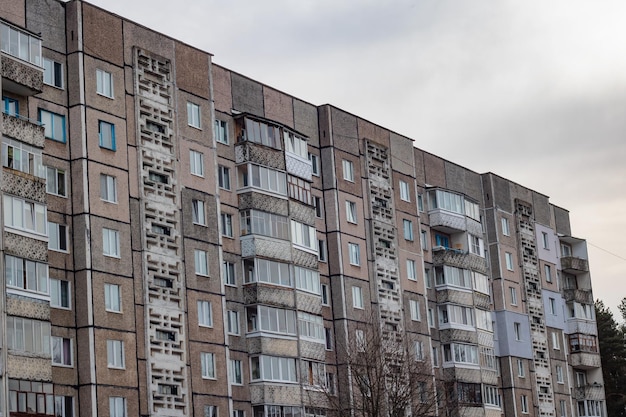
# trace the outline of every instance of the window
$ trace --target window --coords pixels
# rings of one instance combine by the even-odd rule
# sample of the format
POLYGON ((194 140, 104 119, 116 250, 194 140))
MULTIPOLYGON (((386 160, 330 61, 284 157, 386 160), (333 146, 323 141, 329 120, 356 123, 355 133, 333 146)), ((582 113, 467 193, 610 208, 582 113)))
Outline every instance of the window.
POLYGON ((66 191, 66 175, 65 170, 63 170, 51 167, 46 167, 46 189, 49 194, 65 197, 67 196, 66 191))
POLYGON ((494 350, 495 349, 482 346, 479 349, 480 358, 480 362, 481 366, 487 369, 496 370, 498 369, 497 361, 494 350))
POLYGON ((190 150, 190 173, 197 176, 204 177, 204 171, 203 154, 200 152, 194 150, 190 150))
POLYGON ((543 249, 549 250, 549 237, 547 232, 541 232, 542 234, 542 245, 543 249))
POLYGON ((561 256, 564 257, 571 257, 572 255, 572 249, 571 245, 565 243, 561 243, 561 256))
POLYGON ((521 401, 521 412, 526 414, 529 413, 528 407, 528 403, 527 396, 525 395, 521 395, 520 399, 521 401))
POLYGON ((263 355, 254 357, 250 358, 251 372, 251 379, 254 381, 260 380, 280 382, 289 382, 293 383, 297 382, 296 371, 296 360, 292 358, 276 357, 272 356, 263 355))
POLYGON ((510 219, 502 217, 504 218, 501 218, 501 224, 502 234, 506 236, 510 236, 510 229, 509 224, 509 220, 510 219))
POLYGON ((58 396, 58 395, 54 397, 54 413, 55 417, 74 417, 73 397, 69 396, 58 396))
POLYGON ((229 365, 229 377, 232 384, 240 385, 243 383, 242 372, 242 362, 239 360, 235 360, 231 359, 229 365))
POLYGON ((50 341, 50 334, 51 328, 49 322, 45 322, 12 316, 7 316, 6 321, 7 331, 5 340, 8 348, 10 349, 28 353, 49 355, 51 346, 50 341))
POLYGON ((409 258, 406 262, 407 276, 408 279, 413 281, 417 280, 416 268, 416 264, 414 260, 410 259, 409 258))
POLYGON ((330 306, 329 300, 330 296, 329 295, 329 286, 325 284, 321 284, 321 289, 322 305, 328 306, 329 304, 330 306))
POLYGON ((483 239, 471 234, 468 234, 469 245, 469 249, 470 253, 483 257, 484 257, 484 248, 483 239))
POLYGON ((421 320, 420 311, 419 301, 415 300, 409 300, 410 306, 410 308, 411 320, 415 321, 419 321, 421 320))
POLYGON ((423 251, 424 251, 428 250, 428 246, 427 241, 428 243, 427 236, 427 231, 425 230, 421 230, 420 233, 420 244, 423 251))
POLYGON ((432 363, 433 367, 438 367, 439 365, 439 361, 438 348, 436 347, 432 347, 432 354, 431 359, 432 357, 432 363))
POLYGON ((71 339, 59 337, 51 336, 52 348, 52 361, 53 365, 65 366, 70 367, 73 365, 72 352, 72 343, 71 339))
POLYGON ((471 270, 444 265, 443 267, 435 267, 435 282, 437 286, 444 285, 448 285, 461 287, 471 289, 473 285, 471 270))
MULTIPOLYGON (((315 201, 312 200, 311 189, 311 184, 303 179, 293 175, 287 175, 288 196, 309 205, 314 205, 315 201)), ((264 189, 284 195, 284 174, 276 171, 263 168, 259 168, 259 172, 266 172, 270 176, 268 184, 260 184, 264 189)))
POLYGON ((278 149, 281 149, 281 142, 280 131, 278 127, 261 122, 249 119, 245 119, 245 130, 243 140, 249 141, 278 149))
POLYGON ((16 257, 9 255, 5 255, 5 274, 6 286, 10 288, 15 288, 43 294, 49 294, 49 286, 48 265, 30 260, 16 257))
POLYGON ((13 116, 18 116, 19 114, 19 101, 13 98, 12 98, 4 96, 2 97, 3 101, 3 112, 6 114, 13 116))
POLYGON ((222 237, 223 236, 232 238, 234 236, 233 233, 232 215, 228 213, 220 213, 221 230, 222 237))
POLYGON ((100 174, 100 196, 102 200, 109 202, 116 203, 117 201, 117 195, 116 178, 110 175, 104 174, 100 174))
POLYGON ((320 171, 319 156, 311 153, 308 153, 308 158, 311 162, 312 166, 312 174, 315 176, 320 176, 320 171))
POLYGON ((97 69, 96 72, 96 82, 97 80, 96 92, 99 94, 109 98, 114 98, 113 81, 112 74, 108 72, 103 70, 97 69))
POLYGON ((567 417, 567 413, 566 402, 565 400, 560 400, 559 405, 560 403, 560 413, 561 417, 567 417))
POLYGON ((294 336, 296 333, 296 317, 294 311, 264 306, 257 306, 247 308, 247 320, 248 332, 269 332, 294 336))
POLYGON ((187 111, 188 125, 192 127, 200 129, 201 127, 200 113, 200 109, 199 105, 187 101, 187 111))
POLYGON ((199 325, 205 327, 213 327, 212 316, 212 307, 211 302, 207 301, 198 301, 197 303, 198 313, 198 317, 199 325))
POLYGON ((352 288, 353 308, 364 309, 363 294, 362 288, 357 286, 353 286, 352 288))
POLYGON ((521 323, 517 322, 514 322, 514 332, 515 338, 517 341, 521 341, 521 323))
POLYGON ((400 196, 401 200, 408 202, 410 202, 410 195, 409 184, 406 182, 400 179, 399 184, 400 192, 400 196))
POLYGON ((45 137, 59 142, 65 143, 66 139, 65 116, 54 113, 44 110, 39 109, 39 121, 44 125, 44 129, 45 137))
POLYGON ((517 359, 518 376, 521 377, 525 377, 525 369, 523 361, 521 359, 517 359))
POLYGON ((405 240, 409 241, 413 241, 414 239, 412 221, 405 219, 403 219, 403 231, 405 240))
POLYGON ((357 210, 356 203, 351 201, 346 201, 346 217, 348 222, 356 224, 357 222, 357 210))
MULTIPOLYGON (((246 210, 240 212, 240 227, 242 235, 255 234, 267 236, 285 240, 289 239, 289 222, 287 218, 283 216, 266 212, 255 210, 246 210)), ((307 233, 305 237, 300 229, 301 234, 297 238, 302 239, 303 243, 305 238, 311 236, 307 233)), ((315 229, 306 225, 306 230, 315 229)), ((295 226, 293 223, 303 226, 305 226, 299 223, 293 222, 292 227, 295 226)), ((297 230, 291 230, 295 234, 297 230)))
POLYGON ((248 260, 244 260, 244 272, 245 282, 263 282, 290 287, 292 286, 292 282, 290 273, 289 264, 257 258, 248 260))
POLYGON ((433 328, 434 326, 435 328, 434 312, 433 308, 428 308, 427 313, 427 318, 429 327, 433 328))
POLYGON ((496 386, 484 385, 484 402, 486 406, 500 407, 500 397, 498 392, 498 388, 496 386))
POLYGON ((204 417, 219 417, 218 408, 217 406, 211 405, 205 405, 204 408, 204 417))
POLYGON ((549 308, 550 314, 555 315, 556 315, 556 299, 550 297, 549 300, 549 308))
POLYGON ((291 230, 292 234, 291 237, 294 244, 303 248, 308 249, 317 253, 318 249, 316 246, 317 242, 316 235, 316 231, 314 227, 301 223, 291 220, 291 230))
POLYGON ((308 159, 308 147, 307 140, 296 135, 291 132, 284 130, 283 136, 284 140, 285 147, 285 151, 295 155, 303 159, 308 159))
POLYGON ((41 65, 41 41, 34 36, 29 35, 28 33, 21 30, 6 23, 0 22, 2 43, 1 44, 1 50, 10 55, 40 67, 41 65))
POLYGON ((47 58, 43 58, 44 74, 43 80, 45 84, 53 86, 62 89, 63 87, 63 68, 62 64, 47 58))
POLYGON ((239 335, 240 331, 239 312, 232 310, 228 310, 227 313, 227 329, 229 334, 235 335, 239 335))
POLYGON ((300 311, 297 314, 298 320, 298 327, 301 338, 310 340, 311 341, 323 344, 325 343, 325 334, 323 324, 323 317, 300 311))
POLYGON ((473 271, 472 272, 473 280, 474 284, 473 287, 475 291, 483 293, 489 295, 490 293, 490 286, 488 277, 486 275, 473 271))
POLYGON ((315 214, 316 218, 323 218, 323 209, 321 197, 315 196, 314 195, 312 200, 315 211, 315 214))
POLYGON ((360 329, 356 329, 355 332, 355 343, 358 351, 360 352, 364 352, 366 347, 366 342, 365 335, 364 331, 360 329))
POLYGON ((294 273, 296 285, 297 289, 309 292, 315 294, 319 295, 321 293, 320 286, 320 280, 319 271, 310 269, 297 266, 294 266, 294 273))
POLYGON ((126 399, 122 397, 109 397, 109 405, 110 417, 126 417, 126 399))
POLYGON ((423 270, 424 270, 425 284, 426 288, 432 288, 433 285, 432 268, 427 267, 425 266, 423 270))
POLYGON ((215 122, 215 132, 216 140, 218 143, 227 144, 229 143, 228 130, 228 125, 226 121, 224 121, 216 119, 215 122))
POLYGON ((556 350, 560 350, 559 334, 555 331, 554 330, 551 334, 553 349, 556 350))
POLYGON ((107 340, 107 352, 108 368, 114 368, 121 369, 125 368, 125 364, 124 345, 123 341, 117 340, 107 340))
POLYGON ((493 323, 492 319, 491 312, 483 310, 477 308, 475 309, 476 319, 476 327, 482 330, 487 330, 485 331, 493 332, 493 323))
POLYGON ((205 205, 204 201, 200 200, 195 200, 195 198, 192 202, 192 220, 194 224, 206 226, 206 220, 205 205))
POLYGON ((423 195, 421 194, 417 194, 417 203, 419 212, 424 212, 424 204, 423 195))
POLYGON ((230 168, 222 166, 223 165, 218 165, 218 179, 219 187, 226 190, 231 190, 230 169, 230 168))
POLYGON ((511 271, 515 270, 513 268, 513 257, 512 253, 506 252, 505 253, 505 258, 506 266, 507 270, 511 271))
POLYGON ((439 306, 439 321, 440 325, 447 324, 453 324, 469 326, 474 326, 473 308, 457 305, 449 304, 439 306))
POLYGON ((552 273, 551 266, 549 265, 544 265, 544 270, 545 278, 546 282, 551 283, 552 281, 552 273))
POLYGON ((326 241, 322 239, 318 239, 318 253, 319 261, 322 262, 327 262, 327 254, 326 241))
POLYGON ((333 350, 333 346, 332 329, 327 327, 324 328, 325 334, 325 346, 326 350, 333 350))
POLYGON ((510 291, 510 304, 514 306, 518 304, 517 296, 517 292, 515 287, 509 287, 510 291))
POLYGON ((423 342, 419 341, 415 341, 414 345, 415 355, 415 360, 418 361, 423 361, 424 357, 423 346, 423 342))
POLYGON ((70 285, 68 281, 61 280, 55 279, 50 279, 50 306, 56 308, 69 309, 71 308, 70 299, 70 285))
POLYGON ((100 147, 115 151, 116 150, 115 129, 115 125, 104 121, 99 121, 99 145, 100 147))
POLYGON ((104 286, 105 294, 105 310, 112 312, 121 312, 121 293, 119 285, 106 283, 104 286))
POLYGON ((556 377, 557 383, 563 384, 564 382, 563 367, 560 365, 556 365, 556 377))
POLYGON ((209 353, 203 352, 200 354, 201 358, 201 372, 202 378, 207 379, 216 379, 215 368, 215 362, 214 353, 209 353))
POLYGON ((103 255, 111 257, 120 258, 120 248, 119 231, 110 229, 107 228, 103 228, 103 255))
POLYGON ((343 176, 344 179, 351 182, 354 182, 354 167, 352 162, 347 160, 342 160, 343 176))
POLYGON ((67 226, 51 222, 48 222, 48 234, 49 238, 48 247, 51 250, 67 252, 68 250, 67 226))
POLYGON ((195 272, 197 275, 208 276, 208 263, 207 252, 202 250, 194 249, 194 262, 195 272))
POLYGON ((236 286, 235 265, 234 263, 230 262, 223 262, 223 266, 222 273, 224 284, 234 286, 236 286))
POLYGON ((351 265, 359 266, 360 264, 360 248, 358 244, 354 243, 348 243, 349 257, 349 261, 351 265))
POLYGON ((462 344, 458 343, 453 343, 449 344, 443 344, 444 362, 449 362, 469 364, 478 365, 479 361, 477 347, 473 345, 462 344))

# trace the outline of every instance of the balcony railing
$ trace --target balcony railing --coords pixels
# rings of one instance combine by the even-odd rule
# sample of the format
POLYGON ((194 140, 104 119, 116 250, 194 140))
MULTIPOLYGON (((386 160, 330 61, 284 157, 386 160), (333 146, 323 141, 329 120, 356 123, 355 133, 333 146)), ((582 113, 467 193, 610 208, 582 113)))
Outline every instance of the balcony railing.
POLYGON ((570 256, 568 257, 561 257, 561 264, 563 271, 574 274, 578 274, 582 273, 589 272, 588 261, 584 259, 577 257, 570 256))
POLYGON ((603 386, 597 382, 592 384, 586 385, 572 388, 572 397, 576 400, 604 400, 605 396, 603 386))

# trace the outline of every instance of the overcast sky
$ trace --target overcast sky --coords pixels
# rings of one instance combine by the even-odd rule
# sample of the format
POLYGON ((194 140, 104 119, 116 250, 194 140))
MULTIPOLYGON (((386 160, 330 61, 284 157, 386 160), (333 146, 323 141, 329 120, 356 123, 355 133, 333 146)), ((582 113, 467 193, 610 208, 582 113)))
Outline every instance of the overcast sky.
POLYGON ((626 46, 626 4, 622 1, 498 1, 400 0, 392 1, 354 0, 186 0, 174 8, 171 0, 90 0, 95 4, 213 54, 214 62, 314 104, 329 103, 416 140, 416 146, 481 173, 490 171, 550 196, 552 203, 570 210, 573 236, 588 239, 594 294, 614 309, 626 293, 626 46))

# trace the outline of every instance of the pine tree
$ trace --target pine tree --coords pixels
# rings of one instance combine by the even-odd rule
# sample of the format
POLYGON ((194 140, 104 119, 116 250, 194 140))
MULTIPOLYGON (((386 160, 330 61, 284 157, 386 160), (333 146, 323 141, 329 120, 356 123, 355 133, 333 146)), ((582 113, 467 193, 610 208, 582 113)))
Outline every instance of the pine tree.
MULTIPOLYGON (((626 417, 626 394, 623 389, 626 387, 626 348, 623 329, 619 327, 610 310, 602 301, 596 300, 595 305, 599 344, 605 387, 605 391, 608 417, 626 417)), ((622 306, 626 307, 626 297, 620 306, 621 315, 626 315, 626 308, 622 309, 622 306)))

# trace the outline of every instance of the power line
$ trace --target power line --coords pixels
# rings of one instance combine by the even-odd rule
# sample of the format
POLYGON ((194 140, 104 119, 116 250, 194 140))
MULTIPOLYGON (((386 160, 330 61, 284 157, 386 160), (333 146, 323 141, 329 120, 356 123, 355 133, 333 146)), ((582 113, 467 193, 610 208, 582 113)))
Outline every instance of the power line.
POLYGON ((616 254, 610 251, 600 247, 588 241, 587 242, 589 245, 594 247, 611 255, 622 260, 626 261, 626 258, 616 254))

